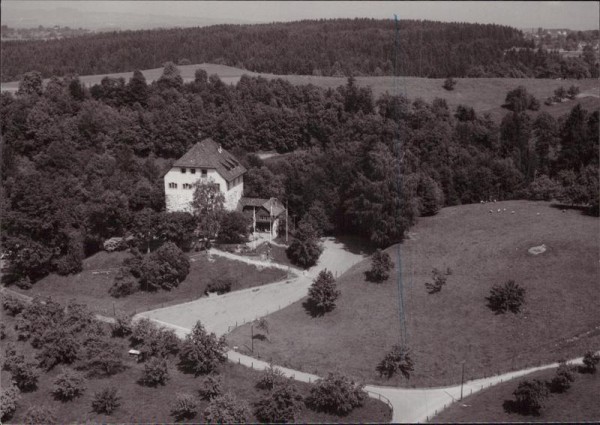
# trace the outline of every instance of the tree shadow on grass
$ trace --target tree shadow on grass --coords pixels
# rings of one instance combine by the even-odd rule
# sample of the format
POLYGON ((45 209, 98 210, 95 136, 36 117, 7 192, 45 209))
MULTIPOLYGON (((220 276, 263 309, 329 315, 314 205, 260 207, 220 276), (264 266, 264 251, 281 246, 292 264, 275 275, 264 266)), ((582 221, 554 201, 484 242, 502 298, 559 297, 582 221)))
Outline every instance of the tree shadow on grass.
POLYGON ((306 312, 313 318, 322 317, 325 313, 325 311, 317 306, 317 304, 313 299, 309 298, 307 300, 302 303, 302 305, 306 312))
POLYGON ((517 401, 513 400, 505 400, 503 403, 503 408, 506 413, 511 414, 516 414, 524 416, 539 417, 540 413, 539 411, 529 410, 524 409, 517 401))
POLYGON ((257 334, 254 334, 252 338, 256 340, 263 341, 268 341, 268 337, 263 334, 259 334, 261 333, 257 334))
POLYGON ((549 207, 562 210, 575 210, 579 211, 584 215, 595 216, 599 216, 595 211, 591 206, 587 205, 573 205, 558 203, 551 203, 549 207))

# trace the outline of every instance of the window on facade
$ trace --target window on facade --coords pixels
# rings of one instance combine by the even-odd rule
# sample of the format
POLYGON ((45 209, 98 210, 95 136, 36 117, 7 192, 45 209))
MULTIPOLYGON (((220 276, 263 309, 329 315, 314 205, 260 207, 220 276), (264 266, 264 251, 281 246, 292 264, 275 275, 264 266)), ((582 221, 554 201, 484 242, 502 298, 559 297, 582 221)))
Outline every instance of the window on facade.
POLYGON ((169 183, 169 188, 171 188, 176 189, 177 187, 177 183, 169 183))
POLYGON ((181 168, 181 172, 184 173, 186 173, 187 169, 185 168, 181 168))
POLYGON ((193 185, 188 183, 184 183, 183 186, 184 189, 192 189, 193 187, 193 185))
POLYGON ((207 175, 207 171, 206 169, 202 169, 201 171, 202 175, 202 177, 206 177, 207 175))
POLYGON ((194 168, 193 168, 189 171, 191 171, 191 174, 195 174, 196 173, 196 169, 194 168))

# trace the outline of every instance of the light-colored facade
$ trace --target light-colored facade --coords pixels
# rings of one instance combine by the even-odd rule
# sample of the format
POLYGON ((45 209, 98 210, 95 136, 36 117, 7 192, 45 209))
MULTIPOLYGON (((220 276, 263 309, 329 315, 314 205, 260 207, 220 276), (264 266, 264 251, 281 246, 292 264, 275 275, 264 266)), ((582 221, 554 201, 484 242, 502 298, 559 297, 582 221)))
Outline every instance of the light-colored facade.
POLYGON ((167 212, 173 212, 177 211, 192 212, 191 204, 197 183, 216 183, 225 198, 224 208, 228 210, 236 210, 243 193, 243 175, 246 170, 227 152, 209 138, 195 145, 192 149, 176 162, 164 176, 166 207, 167 212))

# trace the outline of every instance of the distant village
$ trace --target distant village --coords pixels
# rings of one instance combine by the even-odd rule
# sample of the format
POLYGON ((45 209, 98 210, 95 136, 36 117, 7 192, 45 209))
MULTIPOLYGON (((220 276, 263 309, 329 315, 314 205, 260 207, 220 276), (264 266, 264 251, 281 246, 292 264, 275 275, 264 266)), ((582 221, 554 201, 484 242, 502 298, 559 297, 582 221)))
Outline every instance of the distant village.
POLYGON ((1 41, 24 40, 43 40, 60 39, 78 36, 93 33, 91 30, 80 28, 75 29, 67 26, 63 27, 57 25, 49 27, 40 26, 32 28, 12 28, 2 24, 1 29, 1 41))

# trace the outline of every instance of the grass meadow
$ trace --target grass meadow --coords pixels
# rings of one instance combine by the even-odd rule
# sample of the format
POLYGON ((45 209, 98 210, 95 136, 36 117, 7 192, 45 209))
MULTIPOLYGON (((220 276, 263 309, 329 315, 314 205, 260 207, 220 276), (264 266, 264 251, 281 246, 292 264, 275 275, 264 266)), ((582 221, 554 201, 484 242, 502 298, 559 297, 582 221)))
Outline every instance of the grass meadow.
POLYGON ((87 305, 93 312, 108 316, 121 312, 132 314, 165 306, 172 305, 194 300, 203 296, 208 284, 215 279, 227 276, 238 282, 231 290, 236 290, 253 287, 275 282, 287 277, 287 272, 274 268, 264 268, 260 270, 255 266, 215 256, 209 261, 204 254, 191 256, 190 271, 186 279, 176 288, 170 291, 161 290, 154 292, 139 291, 126 297, 114 298, 109 295, 108 291, 122 262, 129 254, 125 252, 109 253, 102 251, 84 260, 84 268, 82 272, 75 275, 61 276, 52 274, 35 283, 30 290, 21 290, 15 287, 10 288, 29 296, 51 297, 58 302, 65 303, 72 299, 87 305))
MULTIPOLYGON (((403 244, 387 249, 396 265, 388 282, 378 284, 366 281, 365 273, 370 267, 370 259, 357 264, 338 279, 338 288, 342 291, 335 310, 321 317, 311 317, 304 306, 305 299, 269 316, 269 340, 255 340, 254 347, 261 357, 277 364, 320 375, 338 370, 370 383, 413 387, 447 385, 461 383, 461 362, 465 361, 465 376, 467 380, 565 358, 578 357, 589 348, 597 349, 600 343, 599 221, 576 210, 562 211, 546 202, 507 201, 491 204, 476 204, 445 208, 436 216, 420 219, 403 244), (409 381, 400 377, 380 378, 375 368, 386 352, 401 341, 401 320, 398 284, 399 265, 403 284, 406 345, 411 349, 415 369, 409 381), (521 314, 494 314, 487 306, 486 298, 494 284, 503 283, 511 278, 526 289, 526 301, 521 314), (433 268, 452 270, 441 292, 430 295, 425 288, 433 268), (536 256, 529 253, 528 249, 545 243, 547 251, 536 256)), ((250 332, 246 325, 234 330, 228 337, 230 345, 245 346, 250 332)))
POLYGON ((455 403, 435 417, 431 419, 429 423, 482 423, 495 422, 499 423, 518 422, 536 422, 549 423, 560 422, 569 423, 596 422, 600 421, 600 404, 596 398, 600 392, 600 374, 585 374, 575 373, 575 380, 567 392, 560 394, 550 394, 539 416, 528 415, 524 416, 518 413, 507 411, 502 407, 505 400, 514 400, 513 392, 522 380, 539 379, 543 381, 551 380, 556 370, 552 369, 528 375, 519 379, 506 382, 492 387, 465 398, 460 402, 455 403))
MULTIPOLYGON (((454 90, 448 91, 442 88, 444 79, 433 79, 417 77, 394 77, 390 76, 372 77, 359 77, 355 78, 359 86, 371 88, 375 98, 386 92, 393 94, 404 94, 410 99, 421 98, 429 103, 437 97, 444 98, 453 111, 459 104, 471 106, 479 113, 489 112, 494 120, 499 122, 507 111, 500 106, 504 103, 506 93, 520 85, 525 86, 530 93, 540 100, 541 107, 539 112, 533 112, 532 115, 545 111, 556 117, 568 112, 577 102, 589 110, 600 109, 600 86, 597 79, 567 80, 543 79, 493 78, 457 78, 454 90), (554 90, 562 86, 567 89, 572 85, 578 86, 581 91, 581 97, 575 100, 549 106, 542 103, 545 99, 553 95, 554 90)), ((335 88, 347 83, 347 77, 308 76, 304 75, 278 75, 266 73, 258 73, 224 65, 202 63, 200 64, 178 66, 184 81, 193 81, 195 70, 204 69, 209 75, 216 74, 227 84, 236 84, 242 75, 261 76, 270 79, 281 78, 295 85, 311 84, 323 88, 335 88)), ((86 86, 97 84, 105 77, 122 78, 128 81, 134 71, 129 72, 84 76, 79 77, 86 86)), ((149 84, 162 75, 163 68, 142 70, 149 84)), ((17 91, 18 82, 1 83, 1 91, 17 91)))

